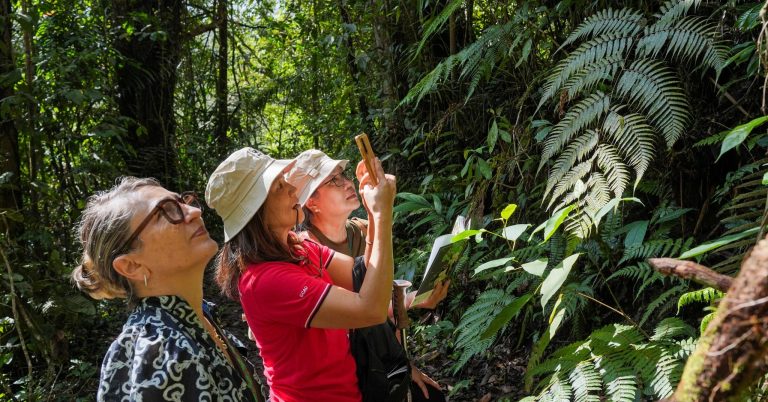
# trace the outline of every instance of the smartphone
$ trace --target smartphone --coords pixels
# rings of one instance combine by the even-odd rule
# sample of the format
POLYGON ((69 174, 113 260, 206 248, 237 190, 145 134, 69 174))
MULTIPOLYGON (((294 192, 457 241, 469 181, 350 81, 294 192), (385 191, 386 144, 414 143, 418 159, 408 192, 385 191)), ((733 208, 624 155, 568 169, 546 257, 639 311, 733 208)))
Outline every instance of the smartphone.
POLYGON ((355 136, 355 141, 358 147, 363 160, 372 182, 374 186, 378 184, 378 180, 374 168, 374 163, 375 155, 373 151, 367 134, 363 133, 362 134, 355 136))

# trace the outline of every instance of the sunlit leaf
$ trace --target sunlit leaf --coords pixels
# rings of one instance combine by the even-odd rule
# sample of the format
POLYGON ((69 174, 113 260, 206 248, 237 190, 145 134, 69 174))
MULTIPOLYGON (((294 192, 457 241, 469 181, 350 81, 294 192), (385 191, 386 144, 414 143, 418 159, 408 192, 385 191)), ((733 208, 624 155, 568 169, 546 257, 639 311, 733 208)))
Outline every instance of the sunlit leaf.
POLYGON ((554 294, 557 293, 565 281, 571 269, 577 260, 580 254, 578 253, 567 257, 556 267, 552 269, 543 282, 541 286, 541 294, 542 296, 541 303, 543 309, 554 294))

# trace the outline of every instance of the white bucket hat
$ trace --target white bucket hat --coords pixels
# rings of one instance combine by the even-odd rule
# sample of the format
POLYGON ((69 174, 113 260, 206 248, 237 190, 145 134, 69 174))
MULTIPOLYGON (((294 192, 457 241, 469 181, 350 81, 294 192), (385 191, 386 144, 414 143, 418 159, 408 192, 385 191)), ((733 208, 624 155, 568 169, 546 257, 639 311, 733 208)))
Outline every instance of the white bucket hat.
POLYGON ((299 154, 295 160, 295 164, 288 173, 286 179, 289 183, 298 189, 303 189, 298 192, 299 203, 303 206, 309 198, 324 181, 328 179, 333 171, 338 167, 345 169, 348 164, 348 160, 333 160, 320 150, 310 149, 299 154))
MULTIPOLYGON (((253 148, 246 147, 232 153, 219 165, 209 178, 206 189, 205 198, 208 206, 216 210, 217 214, 222 218, 224 225, 225 242, 230 240, 246 226, 265 201, 273 181, 293 165, 296 160, 277 160, 253 148)), ((302 189, 297 187, 297 192, 302 189)))

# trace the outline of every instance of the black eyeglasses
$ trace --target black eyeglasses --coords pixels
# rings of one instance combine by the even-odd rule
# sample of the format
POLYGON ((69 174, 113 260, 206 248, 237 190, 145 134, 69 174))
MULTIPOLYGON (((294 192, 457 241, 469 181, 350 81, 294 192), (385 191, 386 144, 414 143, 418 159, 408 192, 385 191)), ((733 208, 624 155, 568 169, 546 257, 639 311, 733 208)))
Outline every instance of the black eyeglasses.
POLYGON ((175 225, 182 223, 185 219, 185 214, 181 204, 185 204, 200 209, 201 207, 195 192, 187 191, 174 198, 167 198, 159 201, 156 205, 123 245, 116 250, 123 250, 131 245, 146 227, 154 216, 159 213, 170 223, 175 225))
POLYGON ((339 187, 343 187, 345 184, 345 180, 348 181, 352 182, 354 180, 350 176, 346 171, 343 171, 331 177, 329 181, 325 182, 324 185, 327 185, 332 183, 336 186, 339 187))

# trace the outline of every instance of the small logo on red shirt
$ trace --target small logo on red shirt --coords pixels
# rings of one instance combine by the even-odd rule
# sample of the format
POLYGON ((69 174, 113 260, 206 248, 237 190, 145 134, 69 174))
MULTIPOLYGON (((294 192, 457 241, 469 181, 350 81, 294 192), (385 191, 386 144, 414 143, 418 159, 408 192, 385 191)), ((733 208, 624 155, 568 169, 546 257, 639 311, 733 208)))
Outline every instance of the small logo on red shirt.
POLYGON ((299 295, 302 299, 304 297, 308 289, 308 286, 304 286, 299 295))

